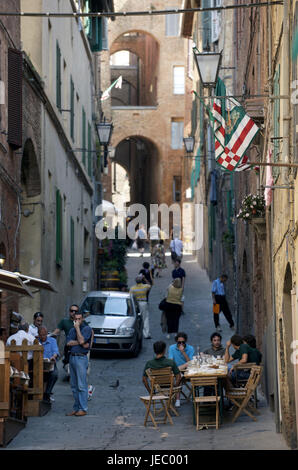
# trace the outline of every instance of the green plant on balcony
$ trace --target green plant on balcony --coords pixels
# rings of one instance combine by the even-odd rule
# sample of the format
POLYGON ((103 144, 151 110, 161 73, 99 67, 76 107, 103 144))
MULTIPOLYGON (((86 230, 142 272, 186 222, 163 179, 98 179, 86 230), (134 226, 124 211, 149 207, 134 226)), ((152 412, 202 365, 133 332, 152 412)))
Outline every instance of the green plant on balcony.
POLYGON ((263 195, 254 194, 246 195, 242 201, 240 209, 236 217, 241 218, 245 220, 250 220, 254 218, 261 218, 265 217, 265 200, 263 195))

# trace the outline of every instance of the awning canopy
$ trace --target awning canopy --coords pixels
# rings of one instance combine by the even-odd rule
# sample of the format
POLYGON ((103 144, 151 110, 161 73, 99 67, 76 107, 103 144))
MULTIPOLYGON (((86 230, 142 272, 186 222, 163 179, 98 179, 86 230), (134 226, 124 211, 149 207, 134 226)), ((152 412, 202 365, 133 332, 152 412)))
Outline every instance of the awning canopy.
POLYGON ((23 295, 27 295, 33 298, 33 294, 29 288, 45 289, 54 292, 58 292, 48 281, 33 277, 28 276, 17 272, 12 272, 0 269, 0 289, 4 289, 10 291, 16 292, 23 295))
POLYGON ((16 293, 28 296, 33 297, 33 296, 28 287, 26 286, 18 275, 14 273, 0 269, 0 289, 4 289, 10 291, 16 292, 16 293))

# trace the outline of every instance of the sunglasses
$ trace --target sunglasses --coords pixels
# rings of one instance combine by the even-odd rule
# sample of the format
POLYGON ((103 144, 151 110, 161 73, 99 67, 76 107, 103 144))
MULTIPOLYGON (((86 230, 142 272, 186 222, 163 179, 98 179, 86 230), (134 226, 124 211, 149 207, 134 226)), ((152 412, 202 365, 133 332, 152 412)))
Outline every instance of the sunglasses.
POLYGON ((79 311, 75 309, 74 309, 70 309, 70 312, 74 312, 75 313, 79 311))
POLYGON ((185 341, 178 341, 177 344, 184 344, 185 345, 186 344, 185 341))

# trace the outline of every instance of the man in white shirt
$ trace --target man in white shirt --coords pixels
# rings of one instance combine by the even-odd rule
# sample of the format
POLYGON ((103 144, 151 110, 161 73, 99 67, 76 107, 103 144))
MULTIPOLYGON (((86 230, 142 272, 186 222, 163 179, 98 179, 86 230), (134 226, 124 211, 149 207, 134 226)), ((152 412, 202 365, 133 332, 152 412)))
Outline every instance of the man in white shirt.
MULTIPOLYGON (((6 345, 10 347, 12 340, 15 340, 17 346, 21 346, 24 339, 28 340, 28 345, 33 345, 35 338, 35 337, 30 334, 29 331, 29 327, 28 323, 24 323, 20 325, 19 326, 18 331, 7 339, 6 345)), ((27 356, 28 360, 32 359, 33 355, 33 351, 29 351, 27 356)))
POLYGON ((29 327, 29 333, 36 338, 38 337, 38 328, 42 326, 43 322, 43 314, 40 312, 36 312, 33 317, 33 325, 32 323, 29 327))
POLYGON ((183 244, 181 240, 177 237, 175 237, 170 243, 170 244, 171 255, 173 262, 175 262, 177 258, 182 259, 183 249, 183 244))

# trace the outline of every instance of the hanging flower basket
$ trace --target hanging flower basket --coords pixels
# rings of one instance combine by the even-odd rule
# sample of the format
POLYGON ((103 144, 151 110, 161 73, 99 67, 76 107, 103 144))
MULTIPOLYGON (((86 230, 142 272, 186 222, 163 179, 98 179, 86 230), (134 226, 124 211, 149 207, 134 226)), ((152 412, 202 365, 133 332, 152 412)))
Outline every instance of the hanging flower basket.
POLYGON ((236 217, 245 220, 249 221, 256 218, 265 218, 265 200, 263 195, 248 194, 242 201, 241 207, 236 217))

